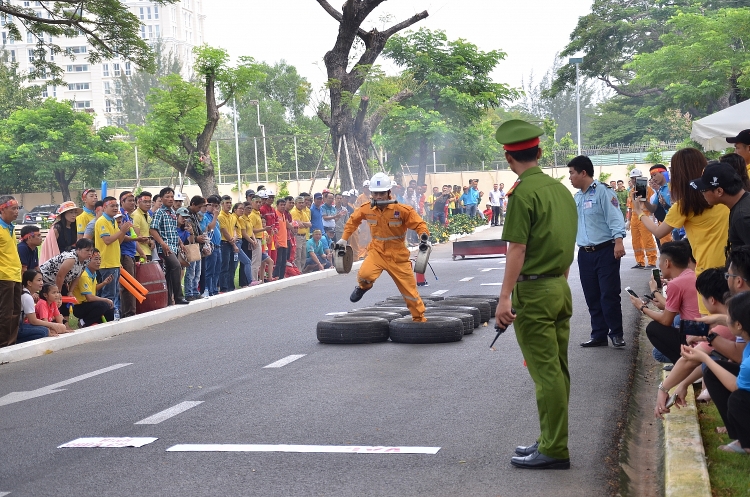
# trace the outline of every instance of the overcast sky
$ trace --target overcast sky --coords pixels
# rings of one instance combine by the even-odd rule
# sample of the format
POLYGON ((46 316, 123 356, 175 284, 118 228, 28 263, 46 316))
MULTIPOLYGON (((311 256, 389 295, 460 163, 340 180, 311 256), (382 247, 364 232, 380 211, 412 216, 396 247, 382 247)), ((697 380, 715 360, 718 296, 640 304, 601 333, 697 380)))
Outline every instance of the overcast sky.
MULTIPOLYGON (((413 26, 415 30, 420 27, 445 30, 449 39, 464 38, 485 51, 499 49, 507 53, 506 61, 502 61, 493 75, 496 81, 520 88, 522 78, 527 78, 533 69, 537 81, 552 64, 555 54, 564 48, 579 17, 589 13, 592 0, 390 0, 384 2, 369 18, 365 28, 390 26, 426 9, 430 16, 413 26), (385 24, 380 19, 385 16, 392 16, 385 24)), ((203 2, 206 17, 205 42, 227 49, 233 58, 246 55, 271 63, 284 59, 293 66, 317 88, 322 86, 326 78, 322 56, 333 47, 337 32, 337 24, 315 0, 212 0, 203 2)), ((343 4, 343 0, 334 0, 330 3, 338 9, 343 4)))

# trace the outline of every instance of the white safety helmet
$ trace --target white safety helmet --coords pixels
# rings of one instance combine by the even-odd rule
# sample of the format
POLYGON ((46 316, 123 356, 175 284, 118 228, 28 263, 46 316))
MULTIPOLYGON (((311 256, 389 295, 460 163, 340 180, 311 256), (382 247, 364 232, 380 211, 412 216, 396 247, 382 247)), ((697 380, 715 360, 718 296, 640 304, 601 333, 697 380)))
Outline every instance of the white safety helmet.
POLYGON ((266 191, 268 197, 272 197, 275 196, 275 193, 273 189, 269 188, 268 188, 264 191, 266 191))
POLYGON ((354 189, 350 190, 351 197, 358 197, 359 195, 359 194, 358 190, 354 189))
POLYGON ((636 168, 630 171, 630 178, 635 178, 642 177, 642 174, 640 170, 636 168))
POLYGON ((369 184, 369 188, 371 192, 386 192, 390 190, 392 185, 392 181, 386 174, 382 172, 378 172, 371 178, 369 184))
POLYGON ((260 191, 256 194, 262 199, 266 199, 268 198, 268 194, 266 190, 265 189, 260 191))
POLYGON ((369 187, 370 183, 370 181, 368 180, 366 180, 364 181, 362 186, 365 187, 369 187))

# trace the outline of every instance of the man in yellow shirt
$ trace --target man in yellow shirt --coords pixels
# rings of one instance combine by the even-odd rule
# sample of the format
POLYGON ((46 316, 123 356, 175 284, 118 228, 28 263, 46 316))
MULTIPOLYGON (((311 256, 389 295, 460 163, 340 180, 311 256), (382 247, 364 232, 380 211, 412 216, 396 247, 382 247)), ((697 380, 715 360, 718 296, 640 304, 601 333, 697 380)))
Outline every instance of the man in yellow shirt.
MULTIPOLYGON (((134 228, 139 237, 149 237, 150 225, 151 220, 148 212, 151 207, 152 193, 143 190, 136 198, 137 203, 137 207, 132 216, 134 228)), ((147 242, 137 242, 146 259, 150 261, 152 256, 152 250, 151 246, 152 240, 147 242)))
POLYGON ((248 222, 246 225, 246 229, 249 235, 253 236, 256 240, 255 248, 252 253, 251 262, 251 268, 254 280, 259 281, 263 281, 258 275, 262 258, 262 245, 264 232, 271 230, 263 227, 263 219, 260 213, 261 199, 257 194, 251 198, 250 212, 247 216, 248 222))
POLYGON ((98 200, 98 195, 94 189, 86 189, 82 194, 83 212, 76 217, 77 234, 77 238, 80 239, 84 237, 85 230, 89 223, 91 221, 96 218, 95 211, 95 205, 98 200))
POLYGON ((0 200, 0 347, 12 345, 16 342, 21 311, 22 280, 21 276, 21 263, 16 246, 13 221, 18 217, 19 205, 15 198, 9 195, 1 195, 0 200))
POLYGON ((237 267, 238 257, 234 255, 240 250, 235 237, 236 221, 236 215, 234 219, 231 212, 232 208, 232 198, 227 195, 222 196, 221 211, 218 217, 219 228, 221 235, 221 246, 222 268, 221 275, 219 280, 220 292, 227 292, 234 289, 234 275, 237 267))
POLYGON ((295 235, 297 244, 294 256, 294 261, 298 268, 303 268, 305 263, 306 257, 305 249, 307 240, 309 236, 309 231, 311 226, 309 209, 305 207, 304 197, 300 196, 295 198, 295 205, 290 211, 293 222, 297 222, 296 235, 295 235))
POLYGON ((120 243, 127 237, 133 224, 129 222, 118 223, 114 218, 120 214, 117 200, 113 197, 105 197, 103 201, 103 214, 96 222, 94 240, 96 248, 100 251, 102 262, 100 270, 101 276, 106 279, 110 274, 113 281, 101 288, 101 297, 112 300, 114 304, 115 316, 119 315, 120 306, 119 289, 119 277, 121 261, 120 243))

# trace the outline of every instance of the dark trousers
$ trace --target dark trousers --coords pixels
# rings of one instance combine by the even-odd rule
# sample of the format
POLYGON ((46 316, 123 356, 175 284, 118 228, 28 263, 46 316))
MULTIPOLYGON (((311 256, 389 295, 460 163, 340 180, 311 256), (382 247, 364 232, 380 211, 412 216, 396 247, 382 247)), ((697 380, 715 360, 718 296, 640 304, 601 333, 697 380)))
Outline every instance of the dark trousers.
MULTIPOLYGON (((120 286, 120 318, 128 317, 136 315, 136 297, 132 294, 122 286, 120 286)), ((135 263, 133 257, 125 255, 121 255, 121 271, 127 271, 131 276, 135 277, 135 263)))
POLYGON ((288 256, 288 247, 277 247, 277 262, 274 267, 273 276, 282 279, 284 278, 286 269, 286 264, 288 256))
POLYGON ((434 222, 442 224, 445 224, 445 215, 444 211, 435 211, 433 214, 433 218, 434 222))
POLYGON ((238 261, 235 258, 233 247, 230 243, 222 241, 221 244, 221 274, 219 282, 220 290, 222 293, 235 290, 234 279, 238 261))
POLYGON ((182 268, 176 254, 174 253, 166 257, 163 253, 160 256, 163 262, 168 295, 168 305, 172 305, 175 301, 184 299, 184 295, 182 287, 182 283, 181 272, 182 268))
MULTIPOLYGON (((704 383, 709 392, 726 427, 729 438, 739 440, 741 447, 750 449, 750 391, 740 389, 730 392, 709 368, 704 368, 704 383)), ((721 366, 735 376, 739 375, 740 365, 726 361, 715 361, 721 366)))
POLYGON ((201 261, 201 275, 199 279, 199 290, 202 295, 205 292, 206 288, 206 260, 207 256, 202 256, 201 261))
POLYGON ((647 326, 646 331, 648 339, 655 348, 669 359, 674 365, 680 357, 680 345, 684 343, 682 335, 678 329, 671 326, 666 326, 652 320, 647 326))
POLYGON ((22 286, 20 282, 15 282, 7 280, 0 280, 0 347, 12 345, 16 343, 20 319, 21 309, 21 304, 22 286))
POLYGON ((593 252, 587 252, 583 249, 579 249, 578 260, 580 278, 586 302, 589 310, 592 330, 591 338, 595 340, 606 340, 608 336, 623 336, 621 301, 620 294, 621 283, 620 274, 620 260, 614 258, 614 244, 593 252))
MULTIPOLYGON (((250 284, 252 282, 247 280, 246 269, 246 264, 240 262, 239 281, 240 287, 244 287, 250 284)), ((247 256, 250 260, 252 257, 252 249, 249 245, 248 241, 243 238, 241 244, 241 249, 247 256)))
POLYGON ((495 226, 499 225, 502 221, 502 207, 500 206, 493 206, 491 207, 492 211, 492 217, 491 224, 495 226))
POLYGON ((104 322, 102 318, 106 319, 107 322, 114 320, 114 309, 110 307, 107 302, 97 301, 92 302, 85 302, 73 306, 73 313, 79 320, 82 319, 84 321, 85 327, 95 324, 104 322))

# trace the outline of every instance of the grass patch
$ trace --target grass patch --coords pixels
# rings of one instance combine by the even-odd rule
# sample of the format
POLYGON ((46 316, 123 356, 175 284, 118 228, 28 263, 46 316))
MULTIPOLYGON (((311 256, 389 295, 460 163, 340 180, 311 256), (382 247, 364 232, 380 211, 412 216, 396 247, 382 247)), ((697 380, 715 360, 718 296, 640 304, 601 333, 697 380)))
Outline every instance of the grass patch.
MULTIPOLYGON (((730 442, 728 435, 716 433, 716 428, 724 424, 713 401, 708 403, 698 403, 698 414, 702 439, 703 440, 713 497, 729 497, 750 496, 750 456, 722 451, 718 447, 730 442)), ((697 390, 696 395, 701 392, 697 390)))

